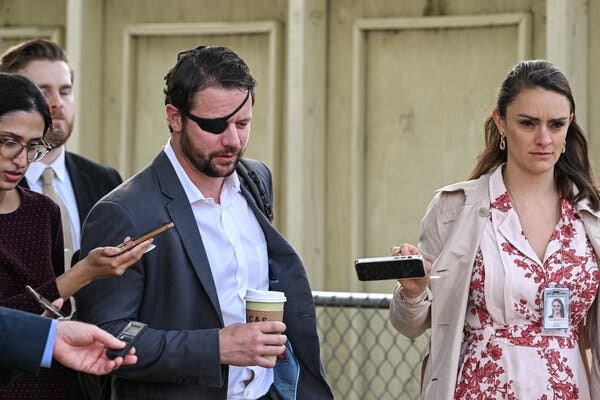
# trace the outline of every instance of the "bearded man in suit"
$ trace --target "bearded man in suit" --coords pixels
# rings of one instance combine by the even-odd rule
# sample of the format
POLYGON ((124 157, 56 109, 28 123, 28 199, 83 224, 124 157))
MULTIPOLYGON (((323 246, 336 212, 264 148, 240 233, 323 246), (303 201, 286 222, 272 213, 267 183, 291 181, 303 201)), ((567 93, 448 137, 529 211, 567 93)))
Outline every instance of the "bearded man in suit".
MULTIPOLYGON (((322 370, 312 294, 302 262, 294 250, 272 225, 268 217, 263 213, 236 168, 249 140, 256 83, 244 61, 228 48, 202 46, 179 53, 176 64, 165 77, 165 112, 171 134, 165 147, 148 166, 95 205, 85 222, 82 238, 82 256, 100 243, 109 243, 128 235, 134 237, 171 221, 176 226, 155 238, 156 247, 119 277, 96 280, 76 294, 81 319, 116 334, 132 319, 148 324, 136 342, 138 361, 136 366, 122 368, 112 376, 112 399, 164 399, 253 400, 257 399, 328 400, 334 398, 322 370), (246 323, 244 297, 248 289, 284 292, 286 299, 283 321, 265 321, 246 323), (277 356, 276 361, 266 356, 277 356)), ((262 203, 273 204, 271 172, 263 162, 245 159, 263 190, 262 203)))

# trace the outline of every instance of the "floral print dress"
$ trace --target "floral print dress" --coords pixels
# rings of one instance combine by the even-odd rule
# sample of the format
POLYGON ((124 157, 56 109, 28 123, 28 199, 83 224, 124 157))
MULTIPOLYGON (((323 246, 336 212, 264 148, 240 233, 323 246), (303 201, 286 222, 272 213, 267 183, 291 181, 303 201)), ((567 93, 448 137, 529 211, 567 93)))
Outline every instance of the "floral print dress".
POLYGON ((600 279, 595 254, 585 232, 584 227, 571 202, 561 199, 561 216, 547 246, 543 260, 539 259, 525 236, 502 179, 501 167, 490 178, 491 207, 483 238, 474 265, 465 322, 464 337, 461 349, 461 359, 454 399, 560 400, 573 399, 588 400, 590 396, 586 371, 578 344, 579 338, 577 328, 595 299, 600 279), (542 330, 544 288, 555 285, 568 288, 570 292, 570 328, 546 332, 542 330))

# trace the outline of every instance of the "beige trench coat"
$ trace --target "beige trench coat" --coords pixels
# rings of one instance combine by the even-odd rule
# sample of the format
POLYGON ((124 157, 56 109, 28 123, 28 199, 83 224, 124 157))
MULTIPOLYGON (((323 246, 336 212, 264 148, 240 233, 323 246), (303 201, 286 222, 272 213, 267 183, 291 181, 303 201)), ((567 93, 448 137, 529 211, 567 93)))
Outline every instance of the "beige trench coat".
MULTIPOLYGON (((405 305, 400 298, 397 284, 390 308, 391 323, 401 333, 410 338, 416 338, 430 328, 429 359, 425 368, 422 386, 422 399, 427 400, 452 400, 456 382, 468 296, 474 262, 489 211, 489 173, 478 179, 454 184, 440 189, 430 204, 422 222, 419 247, 423 257, 432 263, 432 275, 439 275, 439 279, 431 280, 428 287, 430 301, 425 301, 416 306, 405 305)), ((600 213, 592 211, 584 201, 576 205, 596 255, 600 254, 600 213)), ((590 386, 592 400, 600 400, 600 367, 598 363, 600 344, 600 315, 596 317, 596 332, 591 341, 592 364, 590 386)), ((591 307, 599 314, 600 307, 591 307)))

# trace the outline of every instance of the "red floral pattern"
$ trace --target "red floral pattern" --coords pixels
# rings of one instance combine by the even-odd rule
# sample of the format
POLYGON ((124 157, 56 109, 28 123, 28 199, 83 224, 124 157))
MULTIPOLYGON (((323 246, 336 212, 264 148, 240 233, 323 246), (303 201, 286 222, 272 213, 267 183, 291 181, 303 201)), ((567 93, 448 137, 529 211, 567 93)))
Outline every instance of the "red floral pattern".
POLYGON ((548 248, 557 250, 546 256, 542 263, 526 256, 522 246, 524 235, 520 226, 509 236, 499 235, 498 226, 512 209, 509 196, 502 183, 502 190, 491 205, 488 224, 493 227, 497 246, 504 264, 504 272, 488 268, 503 268, 499 260, 485 262, 483 252, 479 249, 474 264, 465 323, 465 338, 462 345, 461 362, 454 399, 535 399, 544 400, 589 399, 589 389, 578 346, 579 339, 576 327, 581 322, 596 296, 600 280, 600 275, 593 250, 586 236, 582 223, 571 202, 563 199, 561 203, 561 217, 549 241, 548 248), (541 327, 543 315, 542 292, 551 283, 567 287, 570 291, 570 327, 561 335, 543 335, 541 327), (496 288, 487 287, 486 273, 493 273, 497 276, 510 276, 510 302, 505 301, 506 287, 498 284, 498 280, 493 281, 496 288))

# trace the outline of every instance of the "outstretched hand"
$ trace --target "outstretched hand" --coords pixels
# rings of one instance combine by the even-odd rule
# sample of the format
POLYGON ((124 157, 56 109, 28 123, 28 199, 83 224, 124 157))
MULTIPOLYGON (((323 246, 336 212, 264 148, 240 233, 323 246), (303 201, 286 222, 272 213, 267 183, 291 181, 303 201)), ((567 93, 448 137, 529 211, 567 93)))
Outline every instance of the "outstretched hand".
POLYGON ((267 368, 273 368, 276 362, 263 357, 268 355, 275 356, 282 354, 285 350, 286 336, 281 333, 287 328, 283 322, 273 321, 263 321, 243 324, 237 323, 228 326, 219 330, 219 337, 220 359, 222 364, 241 366, 259 366, 267 368))
POLYGON ((123 365, 133 364, 138 361, 133 347, 125 357, 118 357, 113 360, 109 359, 106 354, 106 347, 118 349, 125 347, 125 343, 117 339, 110 334, 93 325, 83 323, 74 321, 65 321, 59 320, 57 330, 53 354, 55 359, 63 365, 76 370, 92 374, 101 375, 109 373, 123 365))
MULTIPOLYGON (((91 250, 87 256, 77 264, 82 263, 86 270, 92 280, 102 278, 109 276, 119 276, 123 274, 128 267, 140 260, 144 253, 152 243, 153 239, 150 239, 139 244, 126 252, 122 252, 116 247, 99 247, 91 250)), ((126 242, 130 239, 129 237, 124 241, 126 242)))
POLYGON ((61 296, 66 299, 73 295, 82 287, 88 284, 94 280, 111 276, 121 276, 127 268, 139 261, 154 239, 150 239, 141 243, 127 251, 121 252, 119 248, 110 246, 106 247, 99 247, 91 250, 87 256, 75 264, 70 270, 59 276, 56 280, 57 287, 61 296))
MULTIPOLYGON (((424 278, 408 278, 399 280, 402 285, 404 292, 408 297, 415 298, 419 296, 426 288, 430 279, 432 267, 430 262, 423 260, 426 274, 424 278)), ((399 246, 393 246, 390 250, 390 256, 405 255, 420 255, 419 251, 417 247, 410 244, 405 243, 399 246)))

